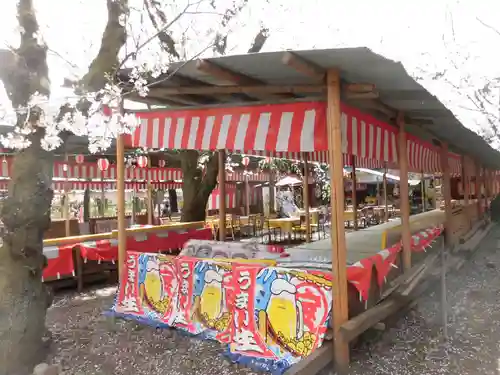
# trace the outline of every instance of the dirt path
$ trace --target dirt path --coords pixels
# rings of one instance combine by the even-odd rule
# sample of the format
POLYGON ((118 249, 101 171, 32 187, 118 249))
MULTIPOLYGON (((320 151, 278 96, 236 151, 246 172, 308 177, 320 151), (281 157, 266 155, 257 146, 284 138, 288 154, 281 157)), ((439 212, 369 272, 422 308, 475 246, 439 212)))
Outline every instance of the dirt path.
POLYGON ((448 278, 448 307, 449 323, 448 328, 450 339, 449 344, 442 344, 441 337, 442 333, 440 296, 439 292, 434 292, 421 299, 416 309, 411 311, 393 328, 379 335, 357 349, 353 356, 352 374, 428 375, 440 374, 461 375, 487 375, 500 374, 500 227, 496 226, 482 242, 472 261, 468 262, 458 273, 450 274, 448 278))

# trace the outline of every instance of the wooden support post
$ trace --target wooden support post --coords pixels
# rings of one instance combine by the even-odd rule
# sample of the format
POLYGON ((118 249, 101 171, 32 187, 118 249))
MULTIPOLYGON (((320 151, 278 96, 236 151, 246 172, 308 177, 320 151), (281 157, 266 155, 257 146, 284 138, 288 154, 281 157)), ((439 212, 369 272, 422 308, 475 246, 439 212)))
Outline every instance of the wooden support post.
POLYGON ((422 208, 422 212, 425 213, 426 211, 426 205, 425 186, 425 175, 423 171, 422 170, 421 177, 421 190, 422 208))
POLYGON ((117 168, 117 208, 118 230, 118 271, 119 277, 121 277, 126 258, 126 231, 125 208, 125 169, 124 142, 123 135, 118 135, 116 145, 116 150, 117 154, 116 158, 117 168))
POLYGON ((269 210, 270 213, 275 213, 275 175, 274 170, 270 169, 269 173, 269 177, 270 181, 269 182, 269 201, 270 199, 269 205, 270 209, 269 210))
POLYGON ((98 209, 100 218, 101 217, 105 217, 105 188, 104 175, 104 171, 101 171, 101 203, 99 209, 98 209))
POLYGON ((353 226, 354 231, 358 230, 357 206, 357 197, 356 192, 357 194, 356 185, 357 187, 356 170, 356 158, 353 154, 351 157, 352 173, 352 189, 351 193, 352 195, 351 197, 353 208, 354 221, 353 226))
POLYGON ((445 211, 445 218, 446 238, 445 236, 446 245, 451 245, 453 240, 453 231, 452 222, 453 218, 452 214, 451 197, 451 179, 449 163, 448 156, 448 145, 445 143, 441 143, 441 160, 442 180, 443 178, 442 187, 442 192, 444 201, 445 211))
POLYGON ((225 164, 225 150, 218 150, 218 169, 219 203, 219 241, 225 241, 226 237, 226 187, 225 164))
POLYGON ((328 151, 330 166, 331 196, 331 233, 332 267, 333 277, 332 281, 333 303, 332 314, 334 334, 334 353, 337 373, 346 372, 349 366, 349 343, 343 339, 340 333, 340 328, 348 319, 348 302, 346 268, 346 245, 343 215, 344 211, 343 161, 341 139, 342 139, 341 128, 340 93, 340 78, 338 70, 329 70, 327 74, 327 121, 328 151))
POLYGON ((250 195, 249 178, 248 174, 245 174, 245 213, 247 216, 250 215, 250 195))
POLYGON ((478 219, 480 218, 482 213, 481 208, 481 202, 480 195, 481 191, 480 184, 480 168, 478 163, 476 161, 475 166, 475 192, 477 211, 478 215, 478 219))
POLYGON ((482 177, 483 191, 484 192, 483 197, 482 208, 483 206, 483 213, 487 212, 486 211, 486 207, 488 206, 488 173, 487 169, 483 167, 482 169, 483 173, 482 177))
POLYGON ((153 225, 154 211, 152 186, 151 181, 151 159, 148 155, 148 160, 147 181, 147 221, 148 225, 153 225))
POLYGON ((306 242, 311 242, 311 234, 310 217, 309 186, 309 173, 308 156, 304 153, 303 157, 304 163, 304 168, 303 191, 303 202, 305 213, 306 239, 306 242))
POLYGON ((411 243, 410 218, 410 205, 409 198, 408 175, 408 164, 407 143, 404 119, 404 115, 402 113, 398 113, 397 120, 397 124, 399 127, 398 142, 399 140, 399 153, 400 185, 400 208, 402 225, 401 234, 402 232, 403 252, 403 264, 405 272, 411 269, 411 243))
POLYGON ((471 223, 468 206, 469 206, 470 184, 468 173, 467 162, 467 157, 462 155, 462 188, 464 196, 464 200, 465 214, 467 222, 467 227, 469 231, 472 227, 471 223))
POLYGON ((384 203, 385 207, 384 212, 384 222, 388 222, 389 221, 388 202, 388 195, 387 188, 388 190, 387 177, 387 162, 384 162, 384 170, 383 181, 384 199, 384 203))
POLYGON ((71 236, 70 219, 70 211, 69 196, 70 184, 68 180, 70 178, 70 174, 69 159, 67 153, 65 156, 65 165, 66 171, 64 171, 66 176, 66 180, 64 186, 64 198, 63 213, 65 221, 65 236, 67 237, 71 236))

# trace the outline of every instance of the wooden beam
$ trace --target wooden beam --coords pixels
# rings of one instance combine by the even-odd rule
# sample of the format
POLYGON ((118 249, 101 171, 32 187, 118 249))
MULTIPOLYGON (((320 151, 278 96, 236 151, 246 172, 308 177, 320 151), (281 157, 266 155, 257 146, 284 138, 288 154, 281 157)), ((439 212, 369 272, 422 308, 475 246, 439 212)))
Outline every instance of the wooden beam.
POLYGON ((324 81, 325 75, 326 73, 324 69, 309 61, 291 52, 287 51, 283 53, 282 62, 285 65, 295 70, 300 73, 317 81, 322 82, 324 81))
POLYGON ((306 93, 320 93, 326 91, 326 86, 317 84, 313 85, 272 85, 252 84, 250 85, 238 85, 216 86, 201 86, 195 87, 185 86, 166 88, 157 88, 151 89, 151 93, 155 96, 161 95, 164 96, 175 95, 198 94, 214 95, 217 94, 283 94, 306 93))
POLYGON ((408 175, 408 165, 407 144, 407 140, 405 128, 404 117, 402 113, 399 113, 396 121, 399 128, 399 148, 398 152, 399 158, 400 180, 400 208, 402 225, 401 225, 403 248, 403 265, 406 273, 411 267, 411 242, 410 219, 410 205, 409 198, 408 175))
POLYGON ((312 353, 295 364, 289 369, 286 372, 287 375, 313 375, 318 374, 322 370, 330 363, 332 362, 332 358, 331 354, 333 349, 333 344, 331 341, 327 342, 325 341, 321 347, 316 349, 312 353))
POLYGON ((347 83, 342 85, 342 90, 346 92, 359 93, 364 93, 371 92, 375 91, 376 87, 374 84, 366 83, 347 83))
POLYGON ((220 66, 207 60, 201 59, 197 61, 196 66, 197 70, 218 79, 219 80, 224 81, 228 84, 245 85, 261 85, 264 83, 262 81, 247 76, 243 74, 234 72, 229 69, 220 66))
MULTIPOLYGON (((211 62, 207 60, 201 59, 198 60, 196 65, 198 70, 219 80, 225 81, 230 84, 243 85, 265 85, 265 83, 257 79, 247 76, 243 74, 234 72, 229 69, 222 67, 211 62)), ((282 96, 269 93, 264 94, 256 95, 252 96, 267 98, 282 98, 282 96)))
POLYGON ((347 92, 343 93, 343 97, 344 97, 349 100, 358 100, 375 99, 379 98, 379 94, 376 90, 372 92, 361 93, 351 92, 347 92))
POLYGON ((327 122, 328 152, 330 163, 331 201, 331 221, 332 275, 332 284, 333 302, 332 315, 334 334, 334 355, 338 373, 346 373, 349 366, 349 343, 343 339, 340 333, 340 328, 348 319, 348 304, 346 262, 346 248, 344 222, 343 217, 344 209, 343 160, 341 142, 341 133, 340 86, 340 76, 338 70, 329 70, 327 74, 327 122))
POLYGON ((397 312, 397 311, 401 309, 404 304, 403 302, 394 298, 391 298, 369 309, 343 324, 340 330, 341 334, 345 341, 351 341, 376 324, 397 312))

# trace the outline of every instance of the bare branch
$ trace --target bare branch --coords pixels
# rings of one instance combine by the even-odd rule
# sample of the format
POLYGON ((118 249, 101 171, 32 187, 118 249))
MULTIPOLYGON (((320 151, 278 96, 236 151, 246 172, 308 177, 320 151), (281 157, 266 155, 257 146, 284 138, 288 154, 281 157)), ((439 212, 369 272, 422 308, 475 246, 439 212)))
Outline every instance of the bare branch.
POLYGON ((495 28, 492 26, 483 21, 478 17, 476 17, 476 20, 481 23, 481 24, 495 33, 499 36, 500 36, 500 31, 495 28))

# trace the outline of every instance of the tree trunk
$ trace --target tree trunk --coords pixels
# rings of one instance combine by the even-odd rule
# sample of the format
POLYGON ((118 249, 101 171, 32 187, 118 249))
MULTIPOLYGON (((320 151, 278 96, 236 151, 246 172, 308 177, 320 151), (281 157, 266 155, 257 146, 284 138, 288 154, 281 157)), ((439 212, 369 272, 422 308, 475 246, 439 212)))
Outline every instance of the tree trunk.
POLYGON ((205 220, 206 212, 206 204, 211 193, 217 184, 218 164, 217 156, 214 152, 209 158, 204 171, 198 165, 198 159, 200 155, 197 151, 187 150, 180 151, 181 159, 181 165, 183 173, 183 199, 184 203, 180 220, 184 222, 201 221, 205 220))
POLYGON ((30 374, 36 364, 41 362, 44 356, 42 341, 45 330, 46 311, 51 302, 49 293, 41 280, 46 259, 43 253, 43 235, 50 225, 50 209, 53 193, 51 188, 52 178, 53 156, 39 147, 39 142, 34 142, 33 145, 16 155, 14 160, 12 180, 9 189, 9 194, 3 205, 1 216, 6 230, 3 239, 3 245, 0 251, 0 375, 30 374))

